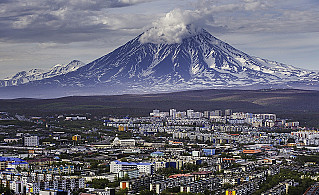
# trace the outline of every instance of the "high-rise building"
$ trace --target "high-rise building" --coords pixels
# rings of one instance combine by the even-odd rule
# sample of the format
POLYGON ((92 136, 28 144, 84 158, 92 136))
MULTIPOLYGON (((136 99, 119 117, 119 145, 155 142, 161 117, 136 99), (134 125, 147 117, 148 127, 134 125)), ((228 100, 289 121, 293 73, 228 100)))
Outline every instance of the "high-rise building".
POLYGON ((160 111, 158 110, 153 110, 152 114, 151 112, 150 115, 151 116, 156 117, 160 117, 160 111))
POLYGON ((222 110, 214 110, 216 111, 212 111, 211 114, 213 116, 222 116, 222 110))
POLYGON ((232 110, 230 109, 226 109, 225 112, 225 116, 231 116, 232 114, 232 110))
POLYGON ((193 118, 193 116, 194 110, 187 110, 187 117, 189 118, 193 118))
POLYGON ((24 137, 24 145, 27 146, 39 146, 39 140, 38 136, 26 136, 28 137, 24 137))
POLYGON ((208 118, 209 120, 210 115, 210 111, 204 111, 204 118, 208 118))
POLYGON ((174 120, 176 117, 176 109, 170 109, 170 118, 171 116, 174 120))

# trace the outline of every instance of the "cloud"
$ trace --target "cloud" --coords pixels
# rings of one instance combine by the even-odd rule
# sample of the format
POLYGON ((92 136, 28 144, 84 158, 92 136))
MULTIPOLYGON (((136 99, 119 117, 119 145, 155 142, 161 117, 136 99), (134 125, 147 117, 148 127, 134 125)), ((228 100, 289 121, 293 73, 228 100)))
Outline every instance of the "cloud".
POLYGON ((304 45, 302 49, 296 49, 300 55, 309 55, 304 58, 305 62, 297 62, 301 64, 309 63, 314 69, 318 69, 318 47, 308 44, 309 41, 314 44, 318 42, 319 22, 319 0, 291 0, 287 1, 271 0, 156 0, 13 0, 0 0, 0 66, 3 70, 0 74, 7 76, 21 70, 41 67, 48 68, 57 63, 66 63, 73 59, 77 59, 88 62, 113 50, 147 29, 153 31, 149 35, 157 41, 164 31, 168 36, 163 40, 170 42, 179 42, 183 36, 187 36, 187 23, 194 23, 201 27, 203 27, 214 35, 233 45, 232 39, 236 39, 235 46, 240 45, 242 50, 250 52, 255 55, 275 60, 283 58, 293 59, 298 53, 289 53, 295 46, 289 44, 304 45), (271 37, 279 33, 289 37, 281 42, 282 38, 274 39, 267 39, 260 35, 265 34, 271 37), (310 34, 308 39, 299 40, 293 36, 299 37, 306 32, 310 34), (277 43, 283 47, 273 49, 277 45, 268 45, 264 43, 277 43), (252 36, 260 37, 261 42, 254 42, 252 36), (155 25, 158 29, 151 29, 155 25), (165 15, 172 11, 171 15, 165 15), (311 52, 304 48, 310 48, 311 52), (244 39, 241 35, 246 35, 244 39))
POLYGON ((113 14, 109 13, 111 9, 132 6, 150 1, 152 0, 62 0, 30 0, 26 1, 22 0, 13 0, 11 1, 1 1, 0 20, 0 41, 27 42, 59 42, 64 43, 93 40, 103 37, 109 32, 113 30, 122 31, 118 33, 124 33, 133 29, 135 24, 135 30, 140 29, 150 20, 148 16, 136 14, 134 17, 125 13, 113 14), (133 19, 139 19, 134 22, 133 19))
POLYGON ((124 6, 129 6, 142 3, 149 2, 151 1, 149 0, 113 0, 113 6, 116 5, 121 7, 124 6))
POLYGON ((139 38, 142 43, 166 43, 171 44, 176 43, 180 43, 183 39, 196 33, 198 26, 204 26, 207 19, 213 20, 213 19, 208 12, 197 10, 191 11, 193 10, 187 10, 175 9, 168 13, 163 17, 154 22, 153 23, 153 27, 148 30, 139 38))
POLYGON ((75 7, 75 8, 83 10, 83 9, 100 10, 104 8, 114 8, 131 6, 136 5, 142 3, 149 2, 152 0, 69 0, 68 6, 69 5, 75 7))
POLYGON ((214 15, 215 25, 227 25, 227 33, 287 33, 318 32, 319 20, 319 3, 312 0, 292 0, 288 1, 266 0, 226 0, 222 1, 214 0, 201 0, 194 5, 199 9, 210 9, 214 15))
POLYGON ((232 4, 215 5, 210 1, 202 1, 198 2, 198 9, 192 10, 184 10, 177 8, 168 13, 163 17, 152 23, 152 27, 143 34, 140 38, 141 43, 166 43, 170 44, 179 43, 186 37, 194 35, 198 30, 198 29, 207 27, 216 31, 224 31, 226 27, 222 25, 216 25, 213 15, 219 12, 221 12, 237 10, 254 11, 265 8, 267 7, 266 3, 254 0, 245 0, 240 4, 236 3, 232 4))
POLYGON ((269 0, 226 0, 222 1, 216 0, 199 0, 201 1, 197 1, 194 5, 200 9, 208 9, 216 13, 220 12, 235 11, 258 11, 267 8, 271 7, 270 6, 269 0))
POLYGON ((143 42, 152 41, 150 42, 162 41, 171 43, 178 42, 185 36, 189 35, 187 25, 191 23, 206 29, 214 34, 240 32, 238 33, 281 32, 317 32, 319 24, 319 9, 318 2, 313 0, 293 0, 289 1, 263 0, 200 0, 195 3, 183 0, 177 0, 168 5, 169 1, 147 0, 37 0, 4 0, 0 2, 1 6, 0 13, 0 41, 21 42, 52 42, 67 43, 97 40, 102 39, 116 31, 118 35, 129 35, 133 36, 139 34, 144 29, 150 29, 143 37, 143 42), (144 14, 143 9, 147 9, 149 5, 151 10, 155 10, 164 9, 155 14, 151 11, 144 14), (163 11, 168 13, 159 19, 155 20, 163 11), (169 12, 170 7, 183 7, 183 9, 175 9, 169 12), (159 6, 162 2, 163 6, 159 6))

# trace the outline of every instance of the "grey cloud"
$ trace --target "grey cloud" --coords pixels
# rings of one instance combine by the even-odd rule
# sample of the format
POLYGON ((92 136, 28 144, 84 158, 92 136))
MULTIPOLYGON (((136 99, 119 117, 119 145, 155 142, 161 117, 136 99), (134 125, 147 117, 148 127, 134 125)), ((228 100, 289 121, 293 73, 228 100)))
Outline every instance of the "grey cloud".
MULTIPOLYGON (((119 34, 133 36, 152 24, 158 16, 154 14, 145 15, 132 12, 128 13, 123 12, 120 7, 131 6, 157 0, 40 0, 2 0, 0 12, 0 41, 47 42, 58 42, 63 43, 85 41, 100 39, 110 35, 109 32, 115 31, 119 34)), ((242 33, 271 32, 318 32, 319 20, 319 11, 318 2, 314 0, 292 0, 288 1, 268 0, 200 0, 195 4, 196 9, 189 9, 190 13, 198 11, 201 18, 197 18, 194 21, 199 23, 213 33, 222 33, 237 32, 242 33)), ((180 1, 182 5, 184 1, 180 1)))
POLYGON ((319 32, 319 11, 318 2, 314 2, 313 0, 293 0, 289 1, 267 0, 227 0, 223 1, 213 0, 201 0, 195 5, 200 9, 210 9, 214 15, 215 19, 214 25, 221 26, 228 25, 225 29, 229 32, 250 33, 269 32, 267 33, 283 32, 287 33, 306 32, 319 32))
POLYGON ((4 41, 43 42, 60 42, 64 43, 97 39, 104 37, 107 32, 114 30, 119 30, 124 29, 121 33, 126 33, 125 29, 133 29, 135 25, 138 28, 142 28, 140 24, 144 24, 149 20, 148 16, 138 15, 135 16, 122 14, 109 14, 107 9, 118 7, 129 6, 150 1, 148 0, 71 0, 67 1, 59 0, 45 0, 41 1, 33 0, 26 1, 11 1, 3 2, 2 8, 0 12, 0 40, 4 41), (132 20, 133 17, 142 20, 132 20))
POLYGON ((110 0, 112 1, 108 1, 108 5, 111 7, 120 7, 129 6, 141 3, 150 2, 150 0, 110 0))

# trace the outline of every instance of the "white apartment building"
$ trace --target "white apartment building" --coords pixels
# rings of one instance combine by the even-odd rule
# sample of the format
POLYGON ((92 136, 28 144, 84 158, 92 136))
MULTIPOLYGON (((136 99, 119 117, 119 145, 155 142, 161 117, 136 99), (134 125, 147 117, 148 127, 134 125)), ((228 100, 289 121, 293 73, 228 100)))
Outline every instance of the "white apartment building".
POLYGON ((65 120, 87 120, 86 116, 66 116, 65 120))
POLYGON ((150 163, 141 163, 127 162, 123 162, 116 160, 117 161, 112 161, 110 164, 110 172, 113 173, 118 173, 122 170, 133 169, 138 169, 139 171, 139 173, 153 174, 154 170, 154 164, 150 163))
POLYGON ((164 162, 155 162, 153 163, 155 166, 155 171, 157 171, 162 168, 165 168, 166 167, 166 163, 164 162))
POLYGON ((117 137, 116 137, 113 142, 113 145, 116 146, 135 146, 136 142, 134 139, 124 139, 122 140, 117 137))
POLYGON ((171 116, 174 120, 176 117, 176 113, 177 113, 176 109, 170 109, 170 118, 171 116))
POLYGON ((38 136, 27 136, 29 137, 24 137, 24 146, 39 146, 39 140, 38 136))

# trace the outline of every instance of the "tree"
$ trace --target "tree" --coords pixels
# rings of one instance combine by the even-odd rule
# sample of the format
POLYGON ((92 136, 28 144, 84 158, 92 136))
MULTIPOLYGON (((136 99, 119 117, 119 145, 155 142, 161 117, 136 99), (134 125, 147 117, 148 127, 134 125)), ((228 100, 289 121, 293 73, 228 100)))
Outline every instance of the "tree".
POLYGON ((291 138, 290 138, 286 141, 289 143, 295 143, 295 139, 291 138))
POLYGON ((94 179, 90 182, 86 182, 89 184, 94 188, 97 189, 103 189, 108 186, 109 182, 110 183, 108 179, 94 179))
POLYGON ((213 193, 207 189, 204 190, 204 195, 209 195, 213 193))
POLYGON ((130 179, 128 174, 126 173, 122 179, 120 180, 124 181, 128 181, 130 179))
POLYGON ((159 174, 167 176, 174 174, 180 173, 181 171, 173 167, 169 167, 167 168, 161 168, 156 172, 159 174))
POLYGON ((288 194, 291 195, 296 195, 303 194, 307 189, 308 188, 316 182, 314 181, 309 178, 306 178, 302 180, 298 186, 291 186, 288 191, 288 194))
POLYGON ((233 185, 229 183, 224 183, 223 185, 223 189, 228 189, 233 187, 233 185))
POLYGON ((6 187, 3 186, 3 184, 0 184, 0 193, 6 195, 14 194, 14 192, 15 191, 11 190, 10 189, 8 186, 6 187))
POLYGON ((140 195, 156 195, 156 193, 154 191, 144 190, 140 192, 140 195))
POLYGON ((87 191, 84 189, 79 189, 77 190, 72 192, 73 195, 79 195, 80 193, 84 193, 87 191))
POLYGON ((186 163, 182 168, 183 172, 186 173, 187 172, 198 171, 198 170, 200 166, 198 165, 197 165, 190 163, 186 163))
POLYGON ((116 195, 126 195, 128 192, 128 188, 124 188, 126 189, 121 189, 114 194, 116 195))
POLYGON ((169 194, 176 193, 180 192, 180 188, 178 185, 177 187, 170 188, 166 188, 165 190, 162 190, 164 191, 160 194, 163 195, 169 194))

